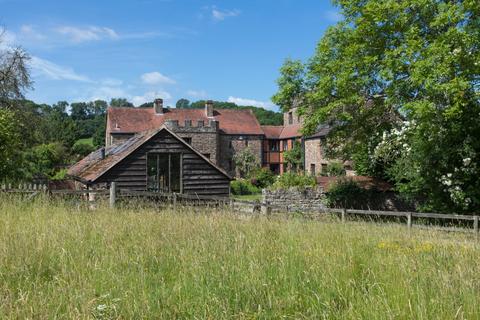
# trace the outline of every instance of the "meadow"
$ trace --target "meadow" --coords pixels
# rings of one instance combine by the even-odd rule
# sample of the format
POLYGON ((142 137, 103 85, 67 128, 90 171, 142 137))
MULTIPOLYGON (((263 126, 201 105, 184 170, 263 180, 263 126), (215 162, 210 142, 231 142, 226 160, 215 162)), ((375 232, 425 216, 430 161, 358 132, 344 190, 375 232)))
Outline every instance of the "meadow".
POLYGON ((480 250, 472 235, 415 229, 409 234, 404 225, 357 222, 341 223, 334 217, 326 217, 317 221, 295 218, 246 217, 213 209, 205 210, 186 208, 175 211, 148 209, 112 209, 101 207, 94 211, 57 202, 53 203, 44 200, 20 201, 2 197, 0 201, 0 319, 49 319, 54 318, 77 319, 254 319, 303 319, 480 319, 480 250))

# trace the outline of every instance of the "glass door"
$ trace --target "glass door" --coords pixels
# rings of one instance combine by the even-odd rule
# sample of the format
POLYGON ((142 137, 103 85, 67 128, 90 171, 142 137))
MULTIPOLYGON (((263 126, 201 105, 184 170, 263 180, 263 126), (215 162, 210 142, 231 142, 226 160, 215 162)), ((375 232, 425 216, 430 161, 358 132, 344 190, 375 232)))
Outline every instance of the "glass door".
POLYGON ((147 190, 158 192, 181 192, 182 179, 181 178, 181 153, 147 153, 147 190))

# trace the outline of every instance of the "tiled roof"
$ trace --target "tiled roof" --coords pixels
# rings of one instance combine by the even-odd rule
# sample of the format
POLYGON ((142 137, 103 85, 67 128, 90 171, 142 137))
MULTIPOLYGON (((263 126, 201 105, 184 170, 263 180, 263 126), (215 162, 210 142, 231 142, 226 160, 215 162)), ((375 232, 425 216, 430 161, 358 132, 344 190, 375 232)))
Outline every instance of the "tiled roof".
POLYGON ((183 140, 164 126, 162 126, 158 129, 154 130, 144 131, 136 135, 122 143, 110 146, 105 149, 105 158, 102 159, 102 149, 99 149, 93 152, 69 168, 67 174, 72 177, 85 183, 89 183, 93 182, 122 160, 141 146, 162 130, 166 131, 176 138, 188 148, 230 179, 232 178, 222 169, 214 164, 207 158, 193 148, 183 140))
POLYGON ((279 139, 281 133, 284 127, 282 126, 276 126, 266 125, 261 127, 267 139, 279 139))
POLYGON ((288 125, 284 127, 280 135, 280 139, 285 139, 290 138, 301 137, 302 135, 300 131, 301 129, 301 124, 296 124, 292 125, 288 125))
POLYGON ((185 120, 192 120, 195 124, 198 120, 203 121, 207 126, 210 120, 214 120, 219 121, 219 130, 226 134, 230 134, 263 135, 263 131, 257 119, 251 110, 215 109, 213 118, 208 118, 204 109, 164 109, 164 115, 155 114, 154 108, 108 108, 108 117, 107 130, 111 132, 126 133, 133 133, 160 128, 166 120, 177 120, 180 126, 184 126, 185 120))

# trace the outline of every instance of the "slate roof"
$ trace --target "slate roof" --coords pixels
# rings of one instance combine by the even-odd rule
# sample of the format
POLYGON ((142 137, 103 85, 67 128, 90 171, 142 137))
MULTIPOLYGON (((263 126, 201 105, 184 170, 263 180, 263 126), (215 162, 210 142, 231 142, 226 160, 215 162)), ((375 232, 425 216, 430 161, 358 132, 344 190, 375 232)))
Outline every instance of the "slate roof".
POLYGON ((122 143, 113 145, 105 148, 105 158, 102 159, 102 148, 95 151, 90 154, 69 168, 67 174, 75 179, 85 183, 90 183, 94 182, 110 169, 156 135, 158 133, 164 130, 183 143, 183 145, 192 151, 228 178, 232 179, 225 171, 213 163, 207 158, 193 148, 181 138, 164 126, 162 125, 160 129, 144 131, 134 136, 122 143))
POLYGON ((108 116, 107 131, 114 133, 134 133, 158 128, 162 126, 166 120, 178 120, 180 126, 184 126, 185 120, 192 120, 194 127, 197 121, 204 121, 205 126, 209 125, 209 120, 214 120, 219 121, 219 127, 220 131, 226 134, 239 135, 263 135, 264 133, 257 119, 251 110, 215 109, 213 118, 207 117, 204 109, 180 109, 174 108, 168 109, 164 109, 164 114, 156 114, 154 108, 116 108, 111 107, 107 109, 108 116))

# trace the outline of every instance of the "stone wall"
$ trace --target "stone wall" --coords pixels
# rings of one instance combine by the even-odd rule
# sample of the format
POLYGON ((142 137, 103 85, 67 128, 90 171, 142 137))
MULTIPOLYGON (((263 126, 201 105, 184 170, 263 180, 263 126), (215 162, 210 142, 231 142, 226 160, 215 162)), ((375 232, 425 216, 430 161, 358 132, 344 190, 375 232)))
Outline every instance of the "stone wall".
POLYGON ((185 123, 179 124, 178 121, 172 120, 167 120, 165 123, 166 126, 183 139, 191 139, 191 146, 204 155, 205 155, 215 164, 219 163, 218 154, 219 137, 218 132, 218 122, 213 120, 206 124, 202 121, 196 121, 186 120, 185 123))
POLYGON ((322 139, 318 138, 313 139, 307 139, 304 141, 305 151, 305 171, 310 174, 317 175, 321 173, 322 169, 322 165, 327 165, 328 161, 323 157, 322 139), (312 172, 312 163, 315 167, 315 172, 312 172))
POLYGON ((248 147, 253 153, 257 158, 260 164, 262 163, 262 150, 263 136, 237 135, 220 135, 219 140, 220 140, 219 149, 221 151, 219 154, 219 165, 231 175, 236 177, 236 170, 235 165, 233 159, 234 155, 240 152, 248 147))
POLYGON ((318 188, 306 188, 304 191, 296 188, 292 188, 287 190, 279 189, 281 190, 272 190, 264 189, 262 192, 262 202, 272 206, 272 212, 286 212, 318 212, 322 211, 326 208, 323 202, 324 196, 322 189, 318 188))

